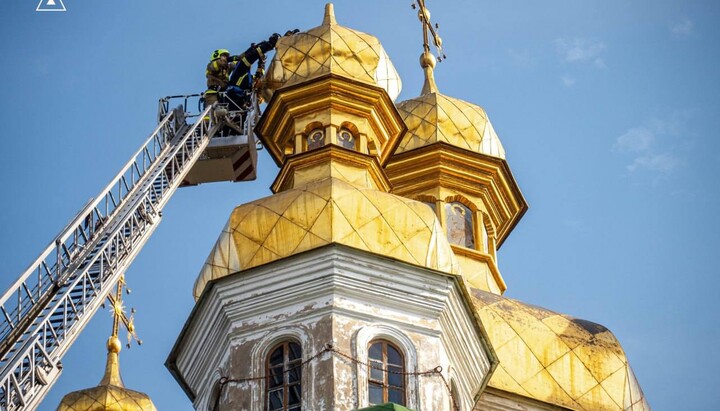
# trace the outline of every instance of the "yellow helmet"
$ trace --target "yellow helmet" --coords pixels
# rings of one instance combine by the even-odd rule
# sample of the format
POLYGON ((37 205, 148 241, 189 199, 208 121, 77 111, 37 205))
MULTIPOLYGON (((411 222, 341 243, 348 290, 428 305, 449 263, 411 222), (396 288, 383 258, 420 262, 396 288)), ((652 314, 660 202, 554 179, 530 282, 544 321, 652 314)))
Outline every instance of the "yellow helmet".
POLYGON ((211 56, 211 61, 213 61, 219 58, 220 58, 221 55, 226 54, 227 54, 229 57, 230 53, 227 49, 217 49, 216 51, 215 49, 211 56))

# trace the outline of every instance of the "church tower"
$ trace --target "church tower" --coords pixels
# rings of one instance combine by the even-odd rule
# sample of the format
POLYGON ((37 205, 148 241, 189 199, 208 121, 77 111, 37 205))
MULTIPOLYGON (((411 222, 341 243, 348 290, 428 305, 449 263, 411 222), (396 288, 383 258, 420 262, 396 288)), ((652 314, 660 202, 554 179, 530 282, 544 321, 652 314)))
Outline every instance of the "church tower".
POLYGON ((407 129, 392 100, 399 94, 401 82, 386 52, 375 37, 339 25, 331 5, 327 5, 321 26, 280 39, 267 75, 268 105, 256 129, 268 151, 282 169, 272 186, 274 195, 235 208, 195 284, 197 305, 169 357, 168 366, 199 410, 352 410, 389 403, 415 410, 451 411, 456 401, 471 405, 482 392, 497 361, 459 272, 460 265, 432 209, 421 202, 390 193, 391 185, 384 169, 407 129))
POLYGON ((398 109, 408 129, 386 168, 394 193, 426 203, 435 211, 461 266, 465 279, 471 286, 500 295, 507 288, 498 268, 496 251, 528 208, 506 162, 504 149, 484 110, 479 106, 441 94, 438 90, 433 73, 436 61, 427 44, 420 60, 425 75, 425 82, 420 97, 398 103, 398 109))
POLYGON ((376 37, 339 25, 329 3, 320 26, 280 39, 265 78, 267 107, 255 131, 281 170, 271 187, 274 195, 241 205, 234 209, 193 286, 196 304, 166 363, 198 410, 283 410, 376 410, 385 409, 427 411, 514 410, 650 410, 617 339, 601 325, 504 297, 507 286, 499 270, 496 252, 528 208, 506 160, 504 149, 485 111, 477 105, 441 94, 434 78, 435 58, 429 53, 429 31, 439 47, 424 0, 416 0, 426 45, 420 61, 426 79, 420 96, 395 104, 402 83, 387 53, 376 37))

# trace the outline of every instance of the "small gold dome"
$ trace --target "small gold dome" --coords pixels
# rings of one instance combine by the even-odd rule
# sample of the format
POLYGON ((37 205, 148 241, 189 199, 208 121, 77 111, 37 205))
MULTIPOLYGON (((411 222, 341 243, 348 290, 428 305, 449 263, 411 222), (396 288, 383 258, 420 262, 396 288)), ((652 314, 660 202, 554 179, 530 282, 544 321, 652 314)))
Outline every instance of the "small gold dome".
POLYGON ((157 411, 154 405, 146 394, 125 388, 119 371, 119 353, 121 349, 121 344, 118 338, 114 336, 109 338, 107 345, 108 350, 106 368, 103 378, 98 386, 69 393, 62 400, 56 411, 157 411))
POLYGON ((500 362, 492 376, 489 385, 494 388, 574 410, 626 410, 649 411, 649 406, 619 342, 607 328, 592 322, 575 318, 476 289, 471 289, 475 309, 486 329, 500 362))
POLYGON ((459 99, 452 98, 439 93, 434 78, 435 58, 430 52, 426 51, 420 56, 420 64, 425 74, 425 81, 420 97, 398 103, 397 108, 409 129, 397 148, 396 153, 400 153, 439 142, 444 142, 457 147, 500 158, 505 158, 505 151, 484 109, 478 106, 459 99))
POLYGON ((454 146, 495 157, 505 158, 505 151, 484 109, 476 105, 432 91, 419 97, 398 103, 397 107, 409 130, 399 144, 396 154, 438 142, 445 142, 454 146))
POLYGON ((194 297, 198 299, 209 281, 216 280, 241 271, 332 243, 339 243, 413 264, 451 273, 458 273, 458 263, 433 211, 426 204, 369 188, 360 187, 334 177, 330 177, 298 188, 292 189, 237 207, 213 248, 194 286, 194 297))
POLYGON ((268 101, 276 89, 304 82, 329 74, 337 75, 381 87, 386 90, 393 101, 397 98, 402 88, 401 80, 386 52, 376 37, 338 25, 335 18, 332 4, 327 4, 322 25, 294 35, 282 37, 276 45, 276 52, 265 77, 265 97, 268 101))

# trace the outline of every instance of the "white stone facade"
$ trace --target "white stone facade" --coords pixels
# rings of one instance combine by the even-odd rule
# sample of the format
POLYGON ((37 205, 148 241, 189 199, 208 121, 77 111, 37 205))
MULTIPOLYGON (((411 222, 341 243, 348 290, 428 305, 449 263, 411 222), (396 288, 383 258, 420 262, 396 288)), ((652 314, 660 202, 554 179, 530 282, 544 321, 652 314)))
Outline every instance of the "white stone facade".
POLYGON ((271 349, 281 341, 292 340, 302 344, 302 391, 302 410, 352 410, 368 406, 368 347, 371 340, 384 339, 399 348, 404 357, 406 407, 419 411, 451 411, 450 385, 461 410, 472 410, 486 385, 496 360, 481 324, 473 312, 460 277, 418 267, 340 245, 330 245, 220 279, 206 289, 187 322, 168 360, 168 366, 191 398, 197 411, 212 410, 221 377, 232 379, 223 388, 219 398, 220 410, 240 410, 259 411, 264 409, 266 359, 271 349), (433 370, 443 370, 422 376, 415 373, 433 370), (336 352, 326 351, 330 345, 336 352))

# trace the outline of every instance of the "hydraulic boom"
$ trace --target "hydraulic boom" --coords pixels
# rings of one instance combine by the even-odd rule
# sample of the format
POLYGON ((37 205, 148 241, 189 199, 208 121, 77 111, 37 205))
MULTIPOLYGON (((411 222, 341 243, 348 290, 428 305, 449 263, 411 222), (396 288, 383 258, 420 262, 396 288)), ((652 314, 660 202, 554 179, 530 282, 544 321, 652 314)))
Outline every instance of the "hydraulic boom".
MULTIPOLYGON (((186 112, 188 96, 178 96, 161 100, 158 126, 136 153, 104 190, 94 199, 87 203, 76 216, 5 293, 0 300, 0 411, 34 410, 60 375, 62 368, 61 359, 154 231, 161 220, 163 208, 193 166, 203 154, 211 139, 224 126, 222 121, 215 123, 211 105, 193 116, 186 112), (168 111, 169 101, 177 97, 184 98, 185 105, 168 111)), ((246 115, 244 130, 247 143, 255 152, 253 128, 259 114, 258 102, 253 98, 253 108, 246 115)))

